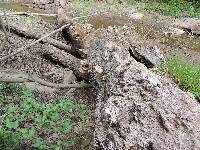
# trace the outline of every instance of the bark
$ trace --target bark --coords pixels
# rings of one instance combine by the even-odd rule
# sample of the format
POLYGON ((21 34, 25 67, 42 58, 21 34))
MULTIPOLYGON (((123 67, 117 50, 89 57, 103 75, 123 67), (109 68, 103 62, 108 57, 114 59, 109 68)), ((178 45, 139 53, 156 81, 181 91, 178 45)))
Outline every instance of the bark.
POLYGON ((87 64, 82 62, 84 61, 80 59, 79 59, 72 55, 58 49, 57 48, 50 45, 46 45, 49 47, 42 51, 42 54, 49 59, 54 61, 55 62, 56 62, 63 66, 68 68, 73 71, 76 76, 84 79, 88 81, 90 77, 88 72, 87 69, 87 64))
MULTIPOLYGON (((87 56, 88 49, 86 45, 87 45, 86 41, 89 36, 94 30, 94 28, 89 24, 85 24, 84 26, 81 24, 77 23, 73 23, 69 28, 66 28, 62 31, 64 36, 66 39, 66 40, 70 41, 70 42, 76 51, 80 54, 82 58, 86 58, 87 56)), ((86 16, 81 16, 83 17, 79 17, 81 18, 88 17, 86 16)), ((77 19, 75 18, 73 19, 71 20, 73 20, 77 19)))
POLYGON ((194 149, 196 150, 200 149, 200 117, 200 105, 190 93, 187 93, 179 89, 171 80, 164 76, 155 73, 151 71, 143 64, 135 60, 130 54, 130 45, 134 46, 134 34, 131 33, 131 29, 127 30, 124 26, 123 28, 107 30, 98 30, 91 38, 90 43, 90 47, 88 55, 88 62, 93 81, 98 91, 96 114, 96 118, 94 140, 94 149, 115 150, 144 150, 154 149, 163 150, 167 149, 188 150, 194 149))

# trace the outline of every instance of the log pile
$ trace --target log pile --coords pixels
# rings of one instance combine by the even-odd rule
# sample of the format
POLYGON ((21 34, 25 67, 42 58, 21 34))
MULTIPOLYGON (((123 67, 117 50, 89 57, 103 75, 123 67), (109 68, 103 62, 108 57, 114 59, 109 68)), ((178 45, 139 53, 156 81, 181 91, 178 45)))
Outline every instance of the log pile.
MULTIPOLYGON (((73 29, 77 25, 71 24, 66 24, 55 30, 47 34, 37 34, 40 32, 34 32, 31 30, 27 30, 27 28, 23 28, 16 25, 15 24, 5 23, 5 20, 1 19, 1 24, 2 36, 3 38, 1 44, 1 55, 0 62, 2 62, 2 67, 3 71, 1 74, 0 81, 13 82, 19 83, 32 82, 36 82, 47 86, 61 88, 66 88, 73 87, 79 88, 90 87, 90 85, 83 83, 71 85, 67 83, 63 84, 51 83, 41 78, 38 77, 44 75, 36 73, 31 75, 33 71, 28 73, 28 74, 24 72, 18 73, 20 76, 10 74, 15 67, 20 59, 25 59, 22 57, 34 57, 31 53, 35 53, 37 56, 57 64, 65 70, 67 68, 73 71, 74 74, 80 79, 84 79, 85 81, 89 81, 89 75, 87 69, 87 63, 81 55, 80 56, 81 52, 79 46, 74 43, 69 42, 74 41, 77 37, 80 41, 79 34, 75 34, 73 29), (65 41, 61 41, 51 37, 58 32, 62 32, 62 30, 65 37, 68 37, 68 45, 65 41), (33 41, 18 47, 14 51, 12 47, 21 43, 17 43, 18 39, 23 42, 25 41, 33 41), (44 47, 42 49, 34 48, 36 45, 44 47), (14 68, 11 67, 11 70, 8 70, 9 66, 13 64, 14 68), (3 74, 5 68, 8 72, 5 74, 3 74), (11 50, 12 52, 6 53, 11 50), (9 43, 13 41, 13 44, 9 43), (9 65, 3 65, 7 63, 9 65), (15 61, 15 63, 12 62, 15 61)), ((29 67, 28 62, 23 62, 25 66, 31 70, 34 69, 29 67)), ((25 70, 22 68, 18 65, 19 70, 25 70)), ((36 64, 40 62, 32 62, 36 64)), ((42 70, 38 72, 44 72, 42 70)))

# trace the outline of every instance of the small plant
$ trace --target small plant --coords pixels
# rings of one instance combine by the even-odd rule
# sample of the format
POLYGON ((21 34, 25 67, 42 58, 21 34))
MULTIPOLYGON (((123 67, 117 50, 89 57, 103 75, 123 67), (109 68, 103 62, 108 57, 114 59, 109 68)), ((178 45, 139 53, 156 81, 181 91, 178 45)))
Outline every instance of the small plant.
POLYGON ((76 134, 74 134, 74 128, 78 128, 80 132, 84 130, 85 123, 89 117, 91 112, 85 109, 85 105, 81 103, 74 103, 72 98, 68 97, 53 103, 41 103, 36 100, 33 95, 31 91, 25 87, 14 86, 1 83, 0 86, 0 95, 1 99, 0 104, 1 108, 0 115, 0 124, 1 128, 0 133, 0 149, 13 149, 25 143, 27 146, 27 143, 30 147, 40 149, 53 149, 58 150, 62 148, 67 149, 75 145, 76 134))
POLYGON ((161 66, 162 71, 163 70, 164 70, 170 74, 178 83, 182 89, 189 91, 199 100, 200 100, 200 68, 199 66, 195 66, 191 63, 185 63, 179 58, 173 58, 168 60, 161 66))

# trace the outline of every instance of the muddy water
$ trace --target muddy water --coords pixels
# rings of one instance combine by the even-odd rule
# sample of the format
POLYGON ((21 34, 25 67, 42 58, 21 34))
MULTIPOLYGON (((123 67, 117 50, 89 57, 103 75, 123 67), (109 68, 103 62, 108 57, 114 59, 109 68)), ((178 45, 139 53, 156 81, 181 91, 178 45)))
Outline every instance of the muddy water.
POLYGON ((19 3, 0 3, 0 8, 7 9, 12 9, 19 12, 20 11, 31 11, 32 13, 33 9, 34 8, 32 8, 27 5, 23 5, 19 3))
POLYGON ((89 18, 89 19, 88 23, 92 24, 95 29, 102 28, 108 28, 108 26, 122 26, 126 24, 127 23, 127 19, 123 17, 117 16, 97 16, 95 17, 89 18))
POLYGON ((165 45, 170 47, 173 48, 191 49, 191 50, 200 52, 200 37, 194 36, 195 37, 183 35, 181 36, 166 36, 163 32, 159 32, 154 30, 150 28, 138 27, 136 27, 135 30, 137 33, 143 37, 145 37, 150 40, 156 39, 165 45))
MULTIPOLYGON (((156 31, 153 26, 149 26, 143 25, 140 23, 134 23, 135 27, 132 29, 141 36, 141 38, 145 37, 145 39, 152 40, 156 40, 159 42, 160 42, 169 47, 174 48, 190 49, 191 50, 200 52, 200 37, 193 37, 184 35, 182 36, 167 36, 161 31, 156 31)), ((134 24, 130 24, 125 18, 114 18, 104 17, 106 18, 100 17, 94 17, 96 18, 91 18, 89 19, 89 23, 92 24, 95 29, 102 28, 106 28, 109 26, 122 26, 126 24, 127 25, 132 25, 134 24)))
MULTIPOLYGON (((13 3, 0 3, 0 9, 5 9, 10 10, 8 9, 14 10, 18 12, 29 12, 42 13, 46 13, 41 11, 41 10, 36 9, 31 6, 31 4, 14 3, 13 3)), ((50 23, 53 23, 55 21, 55 17, 51 16, 42 16, 42 18, 46 21, 50 23)))

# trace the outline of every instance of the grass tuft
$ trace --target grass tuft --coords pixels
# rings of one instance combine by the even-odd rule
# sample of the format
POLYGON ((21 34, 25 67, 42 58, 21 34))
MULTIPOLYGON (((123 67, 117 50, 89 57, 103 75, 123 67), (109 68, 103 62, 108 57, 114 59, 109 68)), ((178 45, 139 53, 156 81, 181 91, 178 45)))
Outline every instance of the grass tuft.
POLYGON ((199 101, 200 99, 200 66, 196 66, 191 63, 192 62, 185 63, 179 58, 174 58, 167 60, 162 66, 161 64, 161 69, 169 73, 178 83, 181 88, 187 91, 190 91, 199 101))
POLYGON ((159 1, 153 0, 123 0, 129 4, 134 6, 138 8, 138 10, 143 11, 145 10, 158 12, 162 14, 175 16, 178 17, 193 17, 200 18, 200 2, 198 1, 192 0, 194 1, 180 0, 168 0, 157 2, 159 1))

